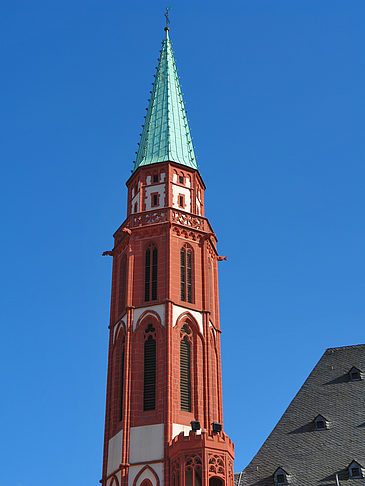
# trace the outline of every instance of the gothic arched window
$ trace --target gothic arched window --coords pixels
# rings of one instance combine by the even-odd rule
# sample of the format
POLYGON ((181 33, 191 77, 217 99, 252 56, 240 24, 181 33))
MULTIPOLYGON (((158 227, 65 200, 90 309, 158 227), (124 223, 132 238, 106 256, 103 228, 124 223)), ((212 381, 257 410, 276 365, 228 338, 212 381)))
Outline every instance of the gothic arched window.
POLYGON ((157 271, 158 251, 156 247, 151 245, 147 249, 145 253, 145 301, 156 300, 157 298, 157 271))
POLYGON ((187 458, 185 464, 185 481, 187 485, 202 486, 202 462, 200 456, 196 455, 197 456, 192 456, 187 458))
POLYGON ((175 460, 175 461, 171 463, 171 474, 172 486, 180 486, 180 464, 179 460, 175 460))
POLYGON ((191 303, 193 302, 193 287, 192 283, 193 277, 193 268, 192 270, 193 262, 193 254, 192 250, 189 246, 185 245, 180 252, 180 296, 181 300, 191 303))
POLYGON ((155 410, 156 381, 156 333, 155 329, 152 324, 149 324, 146 329, 144 335, 144 384, 143 403, 143 407, 144 411, 155 410))
POLYGON ((191 356, 192 336, 192 332, 188 325, 185 324, 182 328, 180 334, 180 396, 181 410, 191 412, 191 356))

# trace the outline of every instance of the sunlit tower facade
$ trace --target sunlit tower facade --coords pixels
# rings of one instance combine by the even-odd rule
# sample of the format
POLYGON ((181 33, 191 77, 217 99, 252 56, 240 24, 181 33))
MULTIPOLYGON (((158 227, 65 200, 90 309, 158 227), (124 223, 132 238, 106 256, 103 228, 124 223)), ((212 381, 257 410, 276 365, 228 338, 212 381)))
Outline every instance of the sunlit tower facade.
POLYGON ((218 277, 217 238, 205 216, 204 184, 197 165, 167 26, 163 43, 133 172, 126 183, 128 190, 126 219, 114 235, 114 249, 107 253, 113 257, 112 286, 105 433, 102 486, 234 486, 233 466, 234 445, 223 430, 218 277))

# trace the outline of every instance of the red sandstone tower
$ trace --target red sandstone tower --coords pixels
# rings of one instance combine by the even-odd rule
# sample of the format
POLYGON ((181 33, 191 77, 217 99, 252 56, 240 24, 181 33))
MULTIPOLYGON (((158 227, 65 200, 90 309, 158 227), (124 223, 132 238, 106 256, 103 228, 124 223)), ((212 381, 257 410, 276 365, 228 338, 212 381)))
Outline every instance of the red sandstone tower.
POLYGON ((234 485, 233 469, 234 445, 223 430, 219 310, 216 237, 204 213, 204 184, 197 167, 167 27, 163 44, 133 172, 127 183, 128 193, 127 218, 114 235, 115 241, 113 250, 105 253, 113 255, 113 267, 110 330, 103 473, 101 482, 103 486, 207 486, 234 485))

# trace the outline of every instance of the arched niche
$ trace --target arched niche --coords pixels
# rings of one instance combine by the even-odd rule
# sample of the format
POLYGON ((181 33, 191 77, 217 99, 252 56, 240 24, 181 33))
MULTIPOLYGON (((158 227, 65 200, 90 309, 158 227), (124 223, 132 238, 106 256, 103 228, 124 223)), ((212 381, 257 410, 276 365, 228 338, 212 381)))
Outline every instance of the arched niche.
POLYGON ((141 486, 153 486, 150 480, 148 479, 144 479, 141 484, 141 486))
POLYGON ((133 486, 160 486, 160 481, 158 476, 155 471, 151 467, 147 465, 142 468, 138 473, 135 478, 133 482, 133 486))

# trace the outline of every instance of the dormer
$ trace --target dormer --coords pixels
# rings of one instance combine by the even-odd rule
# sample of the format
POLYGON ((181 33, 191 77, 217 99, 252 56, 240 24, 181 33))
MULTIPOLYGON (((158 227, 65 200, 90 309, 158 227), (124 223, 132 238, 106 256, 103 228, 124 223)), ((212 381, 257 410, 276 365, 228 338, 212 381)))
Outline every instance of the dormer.
POLYGON ((328 429, 328 420, 324 417, 321 415, 317 415, 313 421, 314 430, 324 430, 328 429))
POLYGON ((363 472, 363 467, 356 461, 352 461, 350 465, 348 467, 349 478, 354 479, 359 479, 364 477, 363 472))
POLYGON ((273 478, 274 480, 274 484, 277 486, 285 485, 289 483, 288 476, 289 478, 289 475, 283 468, 279 467, 274 473, 273 478))
POLYGON ((361 381, 362 379, 362 371, 356 367, 352 367, 349 371, 348 374, 349 380, 352 381, 361 381))

